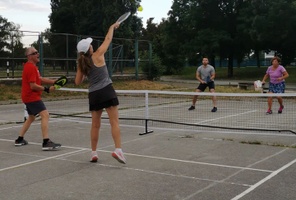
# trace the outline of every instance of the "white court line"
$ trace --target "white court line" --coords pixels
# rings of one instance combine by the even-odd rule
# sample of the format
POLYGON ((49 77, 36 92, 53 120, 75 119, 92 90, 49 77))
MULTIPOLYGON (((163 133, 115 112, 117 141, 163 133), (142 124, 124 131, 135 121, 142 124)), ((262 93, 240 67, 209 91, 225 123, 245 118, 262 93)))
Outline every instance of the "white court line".
MULTIPOLYGON (((20 128, 24 125, 14 125, 16 126, 11 126, 3 128, 0 128, 0 132, 2 130, 6 130, 16 128, 20 128)), ((36 119, 31 125, 32 126, 40 125, 42 123, 40 121, 36 119)), ((54 120, 51 118, 50 117, 49 123, 52 123, 56 121, 54 120)))
POLYGON ((19 128, 23 126, 21 125, 15 125, 17 126, 13 126, 2 128, 0 128, 0 132, 2 130, 6 130, 14 128, 19 128))
MULTIPOLYGON (((128 168, 126 169, 137 171, 148 173, 163 175, 170 176, 174 177, 187 178, 198 180, 205 181, 213 182, 213 184, 222 183, 228 184, 239 185, 247 187, 250 185, 246 184, 242 184, 231 182, 224 181, 228 178, 221 180, 204 179, 190 176, 180 175, 178 175, 147 170, 132 168, 128 168)), ((191 161, 175 159, 151 156, 145 156, 143 155, 126 153, 126 155, 148 158, 163 160, 175 161, 180 162, 187 163, 200 164, 216 166, 220 167, 237 168, 244 170, 249 170, 265 172, 273 172, 271 171, 251 168, 220 165, 208 163, 204 163, 191 161)), ((24 166, 44 161, 51 159, 63 157, 68 157, 66 156, 77 154, 83 151, 88 150, 86 148, 72 147, 69 148, 75 149, 79 149, 79 150, 72 152, 67 153, 38 160, 6 168, 0 169, 0 173, 2 171, 13 169, 24 166)), ((99 150, 98 151, 111 153, 110 152, 112 151, 99 150)), ((109 165, 99 164, 99 165, 103 166, 107 166, 109 165)), ((41 144, 35 143, 39 145, 41 144)), ((68 147, 63 147, 66 148, 68 147)))
POLYGON ((6 151, 0 151, 0 153, 9 154, 23 156, 27 156, 40 158, 44 158, 44 156, 36 155, 21 153, 17 153, 9 151, 10 152, 6 151))
MULTIPOLYGON (((230 134, 249 135, 255 135, 274 136, 282 136, 295 137, 295 134, 275 133, 260 132, 250 131, 245 131, 241 132, 230 130, 232 131, 225 131, 221 130, 217 131, 203 130, 192 129, 188 128, 189 129, 175 128, 165 128, 150 126, 150 128, 148 129, 171 131, 181 131, 186 132, 205 133, 221 133, 230 134)), ((69 117, 70 118, 55 118, 55 122, 60 121, 68 121, 80 123, 91 124, 91 122, 87 121, 85 121, 77 120, 77 118, 73 118, 69 117)), ((120 127, 125 127, 142 128, 145 126, 143 125, 134 125, 120 124, 120 127)), ((111 125, 108 123, 102 123, 102 125, 111 125)))
MULTIPOLYGON (((129 153, 125 153, 127 152, 123 153, 126 155, 138 157, 153 159, 168 161, 177 162, 194 164, 201 165, 206 165, 210 166, 226 168, 235 169, 239 169, 253 171, 265 172, 269 173, 274 172, 269 170, 260 169, 245 167, 236 166, 217 164, 209 163, 205 162, 201 162, 186 160, 177 159, 162 157, 152 156, 129 153)), ((90 150, 90 148, 76 147, 66 146, 62 146, 62 148, 77 149, 80 151, 90 150)), ((113 151, 104 150, 102 149, 107 147, 101 147, 103 148, 100 148, 96 151, 107 153, 112 153, 113 151)), ((5 141, 14 142, 13 140, 1 139, 0 140, 1 141, 5 141)), ((40 143, 31 143, 29 144, 40 145, 40 143)), ((63 156, 62 154, 61 156, 63 156)))
MULTIPOLYGON (((205 165, 218 167, 227 168, 236 169, 240 169, 252 171, 253 171, 265 172, 270 173, 274 171, 268 170, 260 169, 244 167, 236 166, 224 165, 220 164, 216 164, 204 162, 200 162, 187 160, 176 159, 163 157, 151 156, 137 154, 127 153, 123 153, 130 156, 132 156, 145 158, 154 159, 168 161, 179 162, 183 163, 187 163, 201 165, 205 165)), ((98 151, 105 152, 109 152, 111 151, 100 150, 98 151)))
POLYGON ((261 185, 275 176, 289 167, 295 163, 296 163, 296 159, 294 159, 294 160, 289 163, 288 163, 282 167, 277 170, 273 172, 269 175, 255 184, 253 185, 249 188, 240 194, 230 200, 237 200, 243 197, 254 190, 261 185))
MULTIPOLYGON (((288 148, 284 149, 276 153, 262 159, 258 161, 247 166, 248 167, 250 167, 263 162, 269 159, 282 153, 287 150, 287 149, 288 148)), ((184 200, 190 199, 191 198, 206 190, 209 190, 207 189, 211 188, 217 184, 218 183, 213 183, 209 185, 204 188, 201 189, 190 195, 183 199, 184 200)), ((243 169, 241 170, 240 170, 223 179, 223 180, 220 181, 225 182, 229 179, 244 171, 243 169)), ((275 171, 270 171, 273 172, 275 171)))
MULTIPOLYGON (((127 167, 126 165, 120 165, 122 166, 106 164, 99 163, 95 163, 95 165, 98 165, 103 167, 116 168, 128 170, 135 171, 152 174, 155 175, 162 175, 167 176, 180 178, 191 179, 195 180, 212 182, 229 184, 232 185, 237 185, 246 187, 250 187, 250 185, 246 184, 231 182, 222 182, 219 180, 210 179, 200 178, 192 176, 189 176, 178 174, 167 173, 155 171, 142 169, 136 168, 127 167)), ((70 162, 79 163, 86 163, 84 162, 78 161, 66 159, 64 158, 59 158, 59 160, 62 160, 70 162)))
POLYGON ((70 152, 63 154, 58 155, 50 157, 49 157, 42 159, 37 160, 25 163, 22 164, 9 167, 0 169, 0 172, 13 169, 21 167, 26 166, 37 163, 52 159, 55 159, 63 156, 67 156, 65 155, 76 153, 80 151, 84 151, 84 149, 82 149, 72 152, 70 152))
POLYGON ((227 115, 222 117, 210 119, 195 123, 196 124, 201 124, 207 122, 216 121, 216 120, 229 118, 239 116, 246 114, 257 112, 257 110, 253 110, 245 112, 232 115, 227 115))

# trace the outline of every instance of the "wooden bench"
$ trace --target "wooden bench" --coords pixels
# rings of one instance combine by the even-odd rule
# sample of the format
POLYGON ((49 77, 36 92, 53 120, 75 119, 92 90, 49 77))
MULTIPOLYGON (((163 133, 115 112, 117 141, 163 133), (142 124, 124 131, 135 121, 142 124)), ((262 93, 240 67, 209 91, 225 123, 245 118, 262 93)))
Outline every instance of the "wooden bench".
POLYGON ((238 82, 238 88, 241 89, 247 90, 249 87, 253 87, 254 86, 254 82, 238 82))

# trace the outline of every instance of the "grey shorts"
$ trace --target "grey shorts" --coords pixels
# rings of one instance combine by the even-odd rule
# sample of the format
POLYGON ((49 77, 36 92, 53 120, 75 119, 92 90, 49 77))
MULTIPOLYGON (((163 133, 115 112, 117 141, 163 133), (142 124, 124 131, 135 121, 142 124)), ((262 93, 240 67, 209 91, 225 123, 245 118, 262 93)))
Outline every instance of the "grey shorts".
POLYGON ((31 103, 25 103, 27 111, 29 115, 34 115, 34 116, 38 114, 44 110, 46 110, 46 108, 43 102, 44 101, 39 100, 41 101, 29 102, 31 103))

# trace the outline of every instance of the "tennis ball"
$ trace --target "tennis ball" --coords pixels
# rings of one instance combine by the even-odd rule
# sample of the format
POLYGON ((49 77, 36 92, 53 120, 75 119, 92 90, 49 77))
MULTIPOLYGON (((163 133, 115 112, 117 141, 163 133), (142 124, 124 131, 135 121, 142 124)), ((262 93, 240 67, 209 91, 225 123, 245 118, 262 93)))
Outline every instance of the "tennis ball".
POLYGON ((143 7, 141 6, 139 6, 137 10, 141 12, 142 10, 143 12, 143 7))

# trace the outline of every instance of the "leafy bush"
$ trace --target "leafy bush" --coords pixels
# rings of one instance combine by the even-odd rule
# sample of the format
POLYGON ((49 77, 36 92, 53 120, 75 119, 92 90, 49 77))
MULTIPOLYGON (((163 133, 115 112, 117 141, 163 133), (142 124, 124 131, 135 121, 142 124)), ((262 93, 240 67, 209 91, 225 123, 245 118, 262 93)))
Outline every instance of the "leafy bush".
POLYGON ((147 74, 148 81, 149 80, 158 80, 162 74, 163 74, 165 70, 165 65, 164 67, 161 63, 161 58, 156 55, 154 55, 153 54, 151 63, 147 62, 142 65, 142 71, 147 74))

